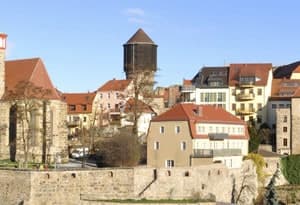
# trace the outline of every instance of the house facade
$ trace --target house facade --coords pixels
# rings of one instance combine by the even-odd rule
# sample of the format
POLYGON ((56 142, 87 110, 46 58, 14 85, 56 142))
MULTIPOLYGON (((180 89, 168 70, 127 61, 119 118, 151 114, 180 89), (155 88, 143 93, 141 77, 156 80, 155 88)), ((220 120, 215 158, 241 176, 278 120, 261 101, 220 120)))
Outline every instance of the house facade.
POLYGON ((74 136, 77 134, 78 130, 84 128, 88 129, 91 125, 95 125, 96 121, 97 115, 96 111, 93 112, 93 105, 96 94, 97 93, 94 92, 90 93, 63 93, 62 96, 63 100, 67 103, 67 120, 68 132, 68 136, 74 136))
POLYGON ((147 165, 155 167, 191 166, 214 163, 218 162, 226 165, 231 168, 240 167, 243 156, 247 155, 248 151, 248 132, 246 124, 241 120, 223 109, 218 107, 207 105, 198 105, 191 103, 182 103, 176 105, 169 110, 153 119, 151 122, 147 139, 147 165))
POLYGON ((66 113, 66 104, 62 99, 60 95, 54 87, 50 79, 43 62, 40 58, 26 59, 5 61, 6 39, 6 34, 0 34, 0 92, 1 96, 0 109, 1 132, 0 149, 0 159, 10 159, 14 161, 23 161, 25 156, 31 161, 39 162, 44 161, 54 161, 59 157, 63 161, 68 161, 67 144, 66 113))

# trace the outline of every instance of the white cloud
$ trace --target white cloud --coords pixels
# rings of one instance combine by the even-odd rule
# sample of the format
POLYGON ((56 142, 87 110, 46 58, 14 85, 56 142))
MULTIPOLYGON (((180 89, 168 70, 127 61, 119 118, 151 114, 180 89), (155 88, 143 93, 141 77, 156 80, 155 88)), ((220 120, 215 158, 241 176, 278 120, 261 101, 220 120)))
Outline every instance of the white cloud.
POLYGON ((125 14, 129 16, 140 16, 140 17, 145 15, 145 13, 143 9, 139 8, 129 8, 125 10, 125 14))
POLYGON ((132 23, 144 24, 146 22, 144 20, 140 18, 130 17, 129 16, 128 20, 131 24, 132 23))

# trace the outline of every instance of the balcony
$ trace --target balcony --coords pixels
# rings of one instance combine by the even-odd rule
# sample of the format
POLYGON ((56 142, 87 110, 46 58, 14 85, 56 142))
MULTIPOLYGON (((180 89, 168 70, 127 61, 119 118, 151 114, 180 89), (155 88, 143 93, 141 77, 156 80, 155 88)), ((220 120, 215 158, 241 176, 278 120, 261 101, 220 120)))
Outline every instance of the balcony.
POLYGON ((240 101, 254 100, 255 98, 255 97, 254 93, 241 93, 237 95, 237 99, 240 101))
POLYGON ((181 92, 189 93, 194 92, 195 92, 196 88, 194 85, 183 85, 181 88, 181 92))
POLYGON ((255 113, 256 112, 254 108, 251 108, 247 109, 238 109, 237 112, 238 115, 251 115, 255 113))
POLYGON ((255 86, 255 82, 253 81, 240 81, 239 83, 239 87, 242 88, 251 88, 255 86))
POLYGON ((110 115, 120 115, 120 108, 116 108, 114 109, 110 109, 109 112, 110 115))
POLYGON ((210 158, 217 157, 234 156, 241 156, 242 154, 242 153, 241 149, 194 149, 193 152, 193 158, 210 158))
POLYGON ((73 121, 67 122, 67 126, 70 128, 74 127, 78 127, 80 125, 80 121, 78 120, 73 121))

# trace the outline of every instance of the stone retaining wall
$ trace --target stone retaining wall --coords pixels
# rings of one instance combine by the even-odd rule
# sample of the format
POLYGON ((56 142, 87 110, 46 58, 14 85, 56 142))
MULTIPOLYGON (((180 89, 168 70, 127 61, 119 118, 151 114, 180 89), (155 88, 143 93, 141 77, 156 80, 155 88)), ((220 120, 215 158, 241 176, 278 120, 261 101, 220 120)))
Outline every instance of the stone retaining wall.
MULTIPOLYGON (((236 181, 236 187, 239 188, 245 171, 238 169, 230 170, 221 164, 209 165, 204 166, 166 169, 164 168, 159 169, 140 167, 124 169, 101 169, 79 170, 30 171, 0 170, 0 197, 1 205, 19 204, 21 203, 33 205, 73 205, 94 203, 90 200, 119 199, 138 199, 142 198, 153 199, 179 199, 194 198, 198 197, 203 198, 212 198, 216 197, 216 201, 230 202, 233 185, 233 177, 236 181)), ((244 169, 253 176, 251 180, 256 182, 256 174, 251 163, 247 162, 244 165, 244 169)), ((249 194, 250 200, 255 197, 255 194, 249 194)))

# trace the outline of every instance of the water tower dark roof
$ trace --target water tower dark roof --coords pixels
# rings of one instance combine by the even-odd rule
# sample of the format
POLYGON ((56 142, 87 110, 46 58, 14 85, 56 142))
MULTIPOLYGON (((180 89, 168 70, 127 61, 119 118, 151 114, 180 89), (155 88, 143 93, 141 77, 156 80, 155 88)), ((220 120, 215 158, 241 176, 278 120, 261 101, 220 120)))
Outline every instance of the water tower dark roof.
POLYGON ((141 43, 151 44, 155 44, 147 34, 140 28, 127 42, 126 44, 141 43))

